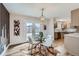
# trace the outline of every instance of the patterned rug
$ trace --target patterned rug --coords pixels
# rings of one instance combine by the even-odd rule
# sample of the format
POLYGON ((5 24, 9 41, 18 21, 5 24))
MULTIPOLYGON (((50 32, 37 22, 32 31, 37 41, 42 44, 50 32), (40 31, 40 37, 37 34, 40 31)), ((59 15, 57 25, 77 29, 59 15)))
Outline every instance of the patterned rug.
POLYGON ((31 55, 34 56, 57 56, 58 53, 61 53, 55 49, 53 48, 55 47, 47 47, 42 45, 38 46, 38 45, 34 47, 31 49, 31 55))

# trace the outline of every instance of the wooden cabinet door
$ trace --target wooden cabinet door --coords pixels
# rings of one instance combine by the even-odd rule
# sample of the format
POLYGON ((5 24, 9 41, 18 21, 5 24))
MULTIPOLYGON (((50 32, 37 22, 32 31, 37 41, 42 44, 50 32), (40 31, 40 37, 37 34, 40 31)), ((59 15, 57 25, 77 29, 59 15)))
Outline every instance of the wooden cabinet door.
POLYGON ((71 11, 71 25, 74 26, 79 26, 79 9, 78 9, 71 11))
POLYGON ((9 44, 9 38, 10 40, 9 35, 10 37, 9 32, 9 14, 7 10, 5 13, 6 14, 5 19, 6 17, 5 21, 6 29, 6 36, 9 44))
POLYGON ((0 6, 0 37, 2 35, 1 24, 1 3, 0 6))
POLYGON ((6 38, 6 44, 9 44, 9 36, 10 38, 9 31, 9 13, 6 9, 2 3, 1 6, 1 28, 4 32, 4 38, 6 38), (3 28, 4 28, 4 29, 3 30, 3 28))
POLYGON ((4 7, 1 3, 1 25, 3 26, 1 26, 3 30, 3 28, 5 24, 5 20, 4 22, 5 18, 5 12, 4 7))

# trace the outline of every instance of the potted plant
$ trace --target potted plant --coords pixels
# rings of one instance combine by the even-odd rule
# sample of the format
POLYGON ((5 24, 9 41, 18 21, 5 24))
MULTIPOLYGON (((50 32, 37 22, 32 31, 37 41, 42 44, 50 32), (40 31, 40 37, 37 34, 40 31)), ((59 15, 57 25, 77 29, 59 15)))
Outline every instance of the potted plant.
POLYGON ((39 39, 42 44, 45 40, 43 32, 39 32, 39 39))

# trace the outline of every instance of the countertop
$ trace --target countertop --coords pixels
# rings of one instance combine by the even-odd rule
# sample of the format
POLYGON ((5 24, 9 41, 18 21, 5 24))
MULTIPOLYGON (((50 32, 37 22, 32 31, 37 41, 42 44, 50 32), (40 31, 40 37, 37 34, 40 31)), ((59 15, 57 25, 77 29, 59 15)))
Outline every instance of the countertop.
POLYGON ((78 37, 79 39, 79 33, 71 33, 69 34, 65 34, 64 36, 74 37, 78 37))
POLYGON ((76 29, 70 29, 72 28, 62 30, 62 29, 57 28, 56 27, 55 32, 74 32, 72 33, 76 32, 76 29))

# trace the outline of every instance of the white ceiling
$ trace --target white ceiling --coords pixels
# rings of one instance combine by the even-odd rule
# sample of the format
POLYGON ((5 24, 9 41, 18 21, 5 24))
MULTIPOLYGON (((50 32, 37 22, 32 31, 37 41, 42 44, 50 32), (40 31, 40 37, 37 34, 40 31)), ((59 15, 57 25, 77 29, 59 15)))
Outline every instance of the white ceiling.
POLYGON ((36 17, 40 17, 41 15, 41 8, 45 8, 44 12, 44 16, 47 18, 55 17, 62 18, 70 18, 71 9, 72 10, 78 8, 79 8, 79 3, 4 3, 5 7, 7 8, 9 12, 14 13, 16 13, 24 15, 32 16, 36 17))

